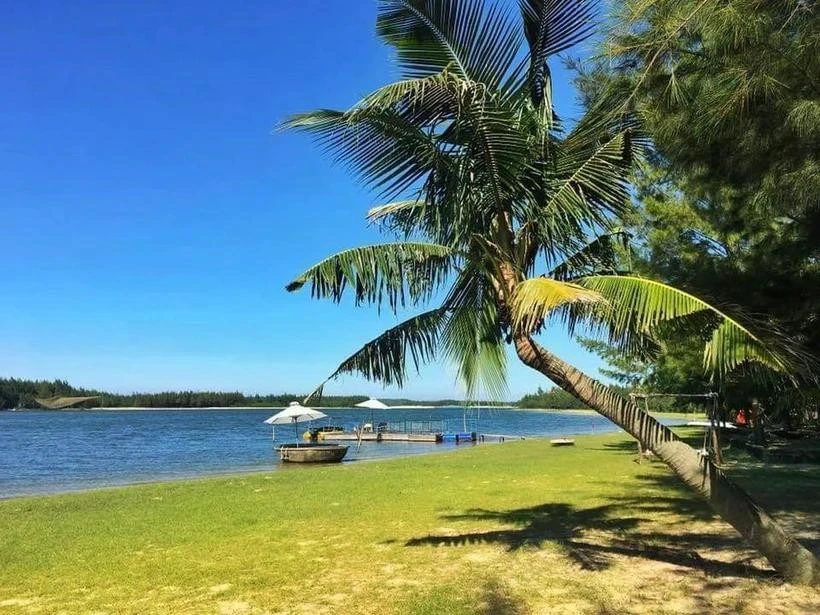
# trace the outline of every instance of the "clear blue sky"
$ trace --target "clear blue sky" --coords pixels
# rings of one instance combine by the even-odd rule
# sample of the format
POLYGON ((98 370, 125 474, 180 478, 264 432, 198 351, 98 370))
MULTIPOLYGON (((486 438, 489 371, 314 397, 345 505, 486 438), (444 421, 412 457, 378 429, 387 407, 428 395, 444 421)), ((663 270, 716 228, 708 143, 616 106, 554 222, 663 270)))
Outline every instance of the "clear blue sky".
MULTIPOLYGON (((297 2, 140 1, 125 2, 35 0, 5 4, 0 29, 0 206, 3 244, 0 271, 0 375, 35 378, 65 378, 78 385, 116 390, 219 389, 253 392, 307 392, 364 341, 397 321, 392 315, 310 300, 309 293, 287 294, 282 287, 298 272, 331 252, 380 239, 364 223, 364 213, 375 201, 302 135, 271 134, 272 127, 289 113, 321 107, 345 108, 367 92, 395 77, 388 50, 374 37, 375 3, 304 0, 297 2)), ((448 367, 436 364, 401 393, 421 399, 462 395, 448 367)), ((556 332, 548 340, 559 354, 594 372, 599 363, 556 332)), ((509 378, 511 399, 546 383, 542 377, 514 364, 509 378)), ((327 387, 327 393, 398 394, 350 377, 327 387)), ((557 106, 564 115, 573 115, 574 95, 562 70, 556 70, 557 106)))

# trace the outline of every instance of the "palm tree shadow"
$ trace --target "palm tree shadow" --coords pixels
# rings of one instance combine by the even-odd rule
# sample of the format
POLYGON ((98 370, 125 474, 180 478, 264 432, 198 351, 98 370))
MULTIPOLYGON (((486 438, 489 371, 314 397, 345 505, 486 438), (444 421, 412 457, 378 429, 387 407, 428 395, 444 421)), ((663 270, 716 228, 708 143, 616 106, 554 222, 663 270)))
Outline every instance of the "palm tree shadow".
POLYGON ((454 535, 431 535, 409 539, 404 546, 458 546, 474 544, 501 544, 511 551, 529 548, 538 549, 547 541, 561 545, 568 557, 585 570, 598 571, 611 567, 614 555, 639 558, 668 563, 701 571, 710 576, 738 576, 764 578, 773 576, 775 572, 758 568, 748 561, 728 562, 703 557, 694 549, 707 544, 697 544, 698 537, 682 540, 679 535, 658 533, 625 535, 647 519, 636 517, 618 517, 621 506, 613 504, 584 509, 578 509, 566 503, 549 503, 533 507, 504 511, 473 509, 462 514, 442 516, 447 521, 487 521, 516 526, 512 529, 465 533, 454 535), (592 542, 584 537, 588 530, 596 530, 607 535, 607 539, 600 542, 592 542))
POLYGON ((504 586, 496 582, 489 582, 483 589, 483 607, 480 612, 489 615, 522 615, 527 612, 523 603, 509 592, 504 586))
POLYGON ((516 529, 507 529, 484 532, 475 532, 442 536, 428 536, 411 539, 404 544, 410 546, 432 545, 441 546, 455 546, 473 544, 501 544, 511 551, 529 548, 539 548, 547 541, 555 542, 565 547, 569 556, 585 569, 600 570, 609 566, 608 560, 577 540, 589 529, 620 533, 635 528, 643 519, 635 517, 619 518, 609 516, 613 506, 601 506, 578 511, 570 505, 562 503, 550 503, 533 507, 506 511, 494 511, 483 509, 472 509, 462 514, 442 516, 446 521, 492 521, 507 525, 515 525, 516 529))
MULTIPOLYGON (((800 531, 799 542, 820 557, 820 498, 805 497, 807 493, 816 493, 820 487, 820 474, 813 469, 769 467, 765 473, 742 467, 728 469, 727 474, 739 483, 772 514, 782 522, 791 523, 794 532, 800 531)), ((636 496, 610 497, 611 501, 634 510, 650 513, 673 511, 677 514, 696 521, 706 521, 718 519, 717 515, 709 508, 705 501, 690 497, 677 478, 672 475, 653 474, 636 477, 652 490, 660 490, 673 495, 645 497, 636 496)), ((718 542, 727 547, 742 548, 746 545, 740 535, 732 533, 728 535, 701 534, 709 539, 701 543, 714 547, 718 542)), ((699 534, 687 533, 674 538, 695 540, 699 534)))

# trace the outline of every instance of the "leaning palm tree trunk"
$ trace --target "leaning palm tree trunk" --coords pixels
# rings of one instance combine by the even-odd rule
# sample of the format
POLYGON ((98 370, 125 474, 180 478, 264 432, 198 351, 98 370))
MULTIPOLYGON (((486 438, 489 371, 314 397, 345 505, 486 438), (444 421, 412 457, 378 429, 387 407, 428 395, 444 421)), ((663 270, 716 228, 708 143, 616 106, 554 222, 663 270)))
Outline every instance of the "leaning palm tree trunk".
POLYGON ((523 363, 546 376, 556 384, 579 399, 636 438, 644 448, 652 451, 665 463, 691 488, 706 500, 719 515, 730 524, 790 582, 814 584, 820 583, 820 564, 813 554, 795 540, 750 497, 707 458, 679 439, 672 431, 634 404, 562 360, 539 345, 530 336, 521 336, 515 339, 516 352, 523 363))

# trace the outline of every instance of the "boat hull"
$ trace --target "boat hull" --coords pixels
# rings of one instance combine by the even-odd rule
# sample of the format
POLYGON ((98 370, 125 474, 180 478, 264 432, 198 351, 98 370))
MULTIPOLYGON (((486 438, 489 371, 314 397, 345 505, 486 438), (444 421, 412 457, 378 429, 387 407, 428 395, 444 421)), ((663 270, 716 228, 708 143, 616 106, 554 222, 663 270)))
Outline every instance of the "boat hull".
POLYGON ((336 463, 341 462, 350 447, 344 445, 330 444, 286 444, 277 448, 282 462, 293 463, 336 463))

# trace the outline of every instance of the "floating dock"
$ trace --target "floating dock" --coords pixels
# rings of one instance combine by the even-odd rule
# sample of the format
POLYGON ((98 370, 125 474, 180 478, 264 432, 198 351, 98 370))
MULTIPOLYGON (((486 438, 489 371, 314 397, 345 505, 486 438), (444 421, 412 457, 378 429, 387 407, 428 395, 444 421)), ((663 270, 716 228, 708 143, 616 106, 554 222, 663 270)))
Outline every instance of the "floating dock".
POLYGON ((365 432, 360 434, 353 432, 344 432, 342 433, 329 433, 323 434, 322 439, 325 441, 350 441, 375 442, 426 442, 433 443, 442 441, 442 434, 430 433, 413 433, 391 432, 365 432))
POLYGON ((363 442, 405 442, 432 443, 453 442, 457 443, 476 442, 504 442, 508 440, 525 440, 525 436, 515 435, 493 434, 480 434, 475 432, 443 433, 429 433, 395 432, 386 431, 380 432, 367 431, 360 434, 356 431, 347 432, 337 431, 335 432, 326 432, 318 434, 318 440, 328 442, 334 441, 363 442))

